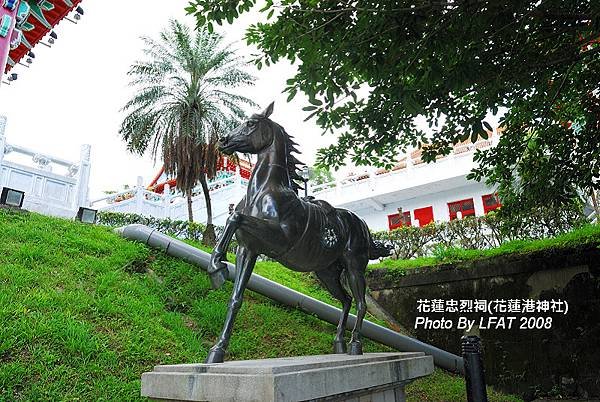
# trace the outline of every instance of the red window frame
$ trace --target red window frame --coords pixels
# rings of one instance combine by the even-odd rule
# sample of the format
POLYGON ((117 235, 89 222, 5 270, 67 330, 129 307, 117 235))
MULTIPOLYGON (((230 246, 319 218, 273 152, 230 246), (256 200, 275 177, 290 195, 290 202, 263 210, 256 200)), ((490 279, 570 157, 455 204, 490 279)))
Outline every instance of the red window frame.
POLYGON ((399 213, 388 215, 388 224, 389 230, 392 230, 400 227, 407 226, 411 226, 411 218, 410 211, 406 211, 402 213, 403 217, 401 218, 399 213))
POLYGON ((495 210, 501 207, 502 205, 499 198, 497 193, 492 194, 483 195, 482 197, 482 201, 484 209, 484 213, 486 214, 491 211, 495 210))
POLYGON ((419 226, 422 227, 432 222, 434 219, 432 206, 426 206, 428 207, 418 208, 413 211, 415 220, 419 220, 419 226))
POLYGON ((469 198, 465 199, 451 202, 448 203, 448 208, 450 220, 453 220, 457 218, 457 212, 461 212, 463 218, 467 216, 475 216, 475 209, 474 202, 473 198, 469 198))

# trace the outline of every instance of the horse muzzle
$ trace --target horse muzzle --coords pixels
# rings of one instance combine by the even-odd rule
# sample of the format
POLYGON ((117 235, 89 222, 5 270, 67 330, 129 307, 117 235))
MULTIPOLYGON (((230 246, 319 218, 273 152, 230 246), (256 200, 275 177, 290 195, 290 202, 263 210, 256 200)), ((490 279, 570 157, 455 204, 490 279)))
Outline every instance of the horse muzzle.
POLYGON ((235 151, 235 144, 233 144, 230 141, 224 142, 220 139, 217 143, 217 147, 219 151, 225 154, 230 155, 234 153, 235 151))

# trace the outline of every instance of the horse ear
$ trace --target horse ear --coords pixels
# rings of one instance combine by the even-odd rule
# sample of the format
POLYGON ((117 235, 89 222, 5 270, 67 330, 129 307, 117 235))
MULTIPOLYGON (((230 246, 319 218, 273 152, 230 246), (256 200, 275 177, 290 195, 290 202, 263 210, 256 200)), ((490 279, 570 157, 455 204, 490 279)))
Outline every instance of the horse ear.
POLYGON ((272 114, 274 107, 274 101, 270 103, 265 110, 262 111, 261 114, 262 115, 266 118, 267 118, 272 114))

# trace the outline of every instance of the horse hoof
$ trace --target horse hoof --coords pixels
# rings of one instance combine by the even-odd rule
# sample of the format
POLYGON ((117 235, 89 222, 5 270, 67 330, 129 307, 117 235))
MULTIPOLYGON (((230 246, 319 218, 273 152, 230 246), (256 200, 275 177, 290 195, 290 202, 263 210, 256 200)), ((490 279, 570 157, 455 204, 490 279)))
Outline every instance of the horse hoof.
POLYGON ((334 341, 333 344, 334 354, 345 354, 347 353, 347 349, 346 344, 342 341, 334 341))
POLYGON ((217 271, 210 274, 210 280, 212 289, 218 289, 224 284, 226 280, 225 273, 227 272, 226 269, 222 269, 224 270, 217 271))
POLYGON ((360 342, 352 341, 354 342, 350 342, 350 348, 348 354, 351 355, 361 355, 363 354, 362 347, 362 343, 360 342))
POLYGON ((215 347, 211 348, 207 357, 205 361, 205 363, 209 364, 214 363, 223 363, 225 354, 225 352, 222 348, 218 347, 215 347))
POLYGON ((221 270, 227 268, 226 262, 227 262, 225 256, 211 256, 211 258, 208 271, 209 273, 213 273, 221 270))

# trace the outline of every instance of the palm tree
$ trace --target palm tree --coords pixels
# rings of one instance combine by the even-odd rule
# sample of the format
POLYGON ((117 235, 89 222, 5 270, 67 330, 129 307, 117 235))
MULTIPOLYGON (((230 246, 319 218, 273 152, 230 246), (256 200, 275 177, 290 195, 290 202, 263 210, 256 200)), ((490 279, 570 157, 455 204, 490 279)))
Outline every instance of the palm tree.
POLYGON ((175 175, 178 189, 187 196, 189 221, 193 221, 192 204, 193 189, 200 183, 205 197, 207 210, 207 227, 203 241, 211 246, 215 240, 210 197, 207 181, 214 177, 219 156, 216 143, 220 132, 235 126, 244 115, 242 105, 256 106, 251 100, 231 91, 238 87, 253 84, 254 77, 243 70, 248 65, 228 46, 223 46, 221 35, 201 29, 192 34, 189 28, 172 19, 168 28, 160 34, 159 41, 143 36, 145 60, 135 62, 128 73, 131 79, 129 84, 135 89, 135 96, 122 108, 127 114, 120 127, 120 133, 129 151, 142 155, 149 149, 155 159, 160 155, 164 162, 166 175, 175 175))

